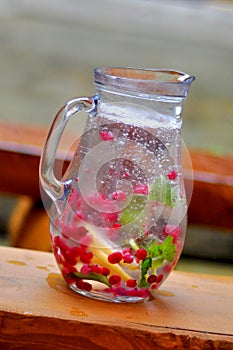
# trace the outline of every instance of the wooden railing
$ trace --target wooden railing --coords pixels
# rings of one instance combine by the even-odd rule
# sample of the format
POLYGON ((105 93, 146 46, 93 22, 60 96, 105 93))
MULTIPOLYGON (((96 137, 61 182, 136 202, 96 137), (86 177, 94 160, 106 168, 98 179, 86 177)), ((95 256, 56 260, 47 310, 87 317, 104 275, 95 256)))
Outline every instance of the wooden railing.
MULTIPOLYGON (((189 209, 189 222, 233 229, 233 157, 216 156, 203 151, 189 150, 192 164, 193 176, 193 191, 189 209)), ((6 124, 1 123, 0 126, 0 161, 2 165, 0 175, 0 192, 24 195, 28 195, 36 201, 40 201, 40 196, 38 170, 41 151, 43 145, 47 134, 47 129, 38 127, 6 124)), ((72 156, 72 152, 68 152, 63 167, 67 167, 72 156)), ((64 142, 63 147, 71 141, 69 136, 64 142)), ((187 186, 189 182, 189 174, 186 179, 187 186)))

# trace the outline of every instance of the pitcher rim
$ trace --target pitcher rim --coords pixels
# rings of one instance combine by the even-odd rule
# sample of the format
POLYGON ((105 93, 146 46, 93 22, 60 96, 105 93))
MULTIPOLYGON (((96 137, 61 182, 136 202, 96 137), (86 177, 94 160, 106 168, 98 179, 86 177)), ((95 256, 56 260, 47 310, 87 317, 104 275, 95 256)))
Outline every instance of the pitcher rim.
POLYGON ((194 76, 188 74, 178 70, 170 69, 141 68, 117 66, 110 66, 106 67, 98 67, 94 69, 94 80, 97 87, 112 89, 116 92, 116 90, 133 91, 137 93, 143 93, 151 95, 158 95, 182 97, 186 97, 191 83, 195 78, 194 76))
POLYGON ((96 78, 100 76, 104 76, 108 77, 125 79, 129 80, 138 81, 143 81, 162 83, 179 83, 177 84, 184 83, 191 83, 195 78, 195 77, 186 73, 182 71, 178 70, 163 68, 139 68, 131 66, 123 67, 125 66, 108 66, 104 67, 98 67, 94 68, 95 79, 96 78), (124 75, 114 74, 114 70, 121 72, 125 72, 129 71, 137 73, 152 73, 155 75, 154 78, 145 78, 139 78, 131 77, 124 75), (177 75, 177 79, 166 80, 156 79, 156 72, 157 74, 161 73, 161 75, 168 75, 173 76, 177 75))

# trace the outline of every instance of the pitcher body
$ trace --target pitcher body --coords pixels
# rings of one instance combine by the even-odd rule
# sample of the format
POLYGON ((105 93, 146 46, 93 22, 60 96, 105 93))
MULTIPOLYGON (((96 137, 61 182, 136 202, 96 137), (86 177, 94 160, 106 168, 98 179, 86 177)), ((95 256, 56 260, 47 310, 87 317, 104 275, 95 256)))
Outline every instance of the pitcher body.
POLYGON ((193 78, 184 73, 173 71, 110 67, 95 70, 95 96, 88 98, 79 98, 71 100, 59 111, 51 128, 42 156, 40 168, 41 185, 53 201, 50 214, 52 247, 58 265, 65 280, 72 289, 80 294, 101 300, 119 302, 136 302, 150 299, 176 265, 183 247, 186 229, 187 207, 181 157, 182 140, 181 135, 182 119, 181 115, 183 103, 193 78), (69 119, 77 114, 81 109, 88 112, 87 124, 80 138, 71 164, 61 180, 55 178, 53 166, 60 138, 69 119))

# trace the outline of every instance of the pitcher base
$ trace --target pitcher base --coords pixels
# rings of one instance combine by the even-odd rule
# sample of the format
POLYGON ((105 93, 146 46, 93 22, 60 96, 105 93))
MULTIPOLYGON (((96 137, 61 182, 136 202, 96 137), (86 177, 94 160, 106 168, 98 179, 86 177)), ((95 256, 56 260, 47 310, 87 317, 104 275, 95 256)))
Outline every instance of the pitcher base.
POLYGON ((87 297, 93 299, 107 302, 122 303, 135 303, 148 301, 154 298, 150 295, 148 295, 144 297, 135 296, 115 295, 109 293, 109 294, 92 290, 91 292, 85 291, 78 288, 73 284, 70 284, 69 287, 70 289, 79 294, 87 297))

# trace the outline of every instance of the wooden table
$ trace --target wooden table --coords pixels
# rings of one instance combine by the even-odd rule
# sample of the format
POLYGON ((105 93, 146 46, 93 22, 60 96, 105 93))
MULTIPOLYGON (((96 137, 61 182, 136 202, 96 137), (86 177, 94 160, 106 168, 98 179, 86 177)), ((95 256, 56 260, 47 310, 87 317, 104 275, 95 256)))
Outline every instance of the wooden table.
POLYGON ((228 350, 233 348, 233 277, 202 275, 193 274, 174 271, 158 292, 154 300, 145 303, 131 304, 115 304, 91 300, 76 294, 67 287, 58 271, 53 255, 50 253, 6 247, 0 247, 0 306, 1 324, 0 349, 39 349, 113 350, 147 350, 156 349, 163 350, 188 349, 195 350, 204 349, 208 350, 215 349, 228 350))

